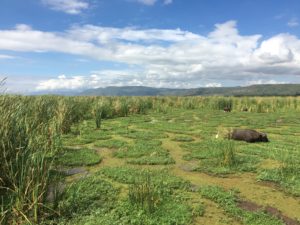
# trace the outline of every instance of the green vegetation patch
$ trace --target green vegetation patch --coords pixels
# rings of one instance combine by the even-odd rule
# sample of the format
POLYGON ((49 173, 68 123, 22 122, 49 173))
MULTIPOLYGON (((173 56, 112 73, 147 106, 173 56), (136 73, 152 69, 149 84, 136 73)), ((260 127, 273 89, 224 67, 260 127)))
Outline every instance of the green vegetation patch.
POLYGON ((119 149, 118 151, 114 153, 114 157, 115 156, 119 158, 130 158, 126 161, 131 164, 150 165, 157 165, 161 164, 162 165, 171 164, 175 163, 175 162, 170 155, 168 151, 162 148, 161 145, 162 142, 158 140, 138 140, 132 145, 130 145, 124 148, 119 149))
POLYGON ((107 213, 112 209, 117 199, 119 191, 115 188, 108 182, 102 179, 98 176, 93 175, 89 177, 79 180, 72 184, 66 191, 62 202, 60 202, 59 206, 62 216, 68 218, 80 215, 80 216, 89 214, 92 211, 96 210, 102 214, 107 213))
POLYGON ((123 148, 116 152, 115 153, 114 155, 119 158, 136 158, 144 156, 148 156, 156 152, 163 152, 167 151, 165 150, 161 147, 161 144, 162 142, 158 140, 151 140, 147 141, 143 140, 138 140, 132 145, 128 145, 127 147, 123 148))
POLYGON ((105 148, 118 149, 124 147, 125 147, 129 144, 125 141, 116 139, 111 139, 109 140, 104 140, 98 141, 93 144, 96 147, 100 147, 101 149, 101 147, 105 148))
POLYGON ((64 146, 71 146, 86 145, 91 143, 94 142, 94 139, 86 138, 85 139, 78 135, 77 136, 73 135, 69 135, 65 137, 63 137, 62 141, 64 146))
POLYGON ((96 164, 101 162, 102 158, 96 151, 91 149, 85 148, 75 149, 67 148, 58 156, 57 157, 57 163, 62 166, 88 166, 96 164))

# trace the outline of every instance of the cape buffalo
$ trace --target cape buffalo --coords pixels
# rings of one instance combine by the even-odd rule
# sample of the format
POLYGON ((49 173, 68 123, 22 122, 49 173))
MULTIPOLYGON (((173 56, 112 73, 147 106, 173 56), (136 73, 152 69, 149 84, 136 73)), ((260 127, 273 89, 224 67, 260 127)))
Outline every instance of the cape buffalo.
POLYGON ((224 112, 231 112, 231 108, 229 107, 225 107, 224 110, 224 112))
POLYGON ((264 133, 259 132, 254 130, 248 129, 234 129, 230 134, 230 139, 243 141, 250 142, 269 142, 269 141, 266 134, 264 133))

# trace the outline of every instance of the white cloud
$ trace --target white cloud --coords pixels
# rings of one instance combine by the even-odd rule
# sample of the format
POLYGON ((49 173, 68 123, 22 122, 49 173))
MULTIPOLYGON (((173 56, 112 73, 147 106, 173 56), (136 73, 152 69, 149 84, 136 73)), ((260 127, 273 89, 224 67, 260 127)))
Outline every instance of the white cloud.
POLYGON ((293 36, 285 34, 281 34, 271 38, 262 42, 260 48, 255 51, 254 55, 258 57, 258 59, 267 64, 275 64, 292 62, 294 59, 294 54, 300 53, 297 49, 293 49, 298 45, 299 48, 299 40, 295 39, 293 36), (291 43, 295 43, 296 44, 291 44, 291 43))
POLYGON ((3 59, 15 59, 15 56, 8 55, 2 54, 0 54, 0 60, 3 59))
POLYGON ((122 85, 136 84, 149 86, 166 87, 197 87, 203 84, 221 84, 233 82, 240 83, 259 78, 265 80, 277 80, 283 76, 289 76, 300 77, 300 42, 299 38, 290 34, 281 34, 265 39, 260 35, 240 35, 235 21, 229 21, 222 24, 216 24, 215 29, 205 36, 178 29, 140 29, 131 27, 119 28, 95 26, 91 25, 75 26, 63 32, 46 32, 34 29, 26 25, 17 25, 13 30, 0 30, 0 50, 30 52, 55 52, 78 55, 78 58, 104 60, 127 65, 125 70, 111 71, 101 71, 80 76, 67 77, 61 77, 40 82, 38 90, 90 87, 97 87, 117 84, 122 85))
POLYGON ((287 24, 289 27, 295 27, 299 26, 299 23, 297 18, 293 18, 289 20, 287 24))
POLYGON ((84 10, 88 8, 89 8, 89 3, 84 0, 42 0, 42 3, 47 6, 48 6, 52 9, 57 11, 61 11, 66 13, 69 14, 79 14, 84 10))
POLYGON ((86 85, 87 81, 85 77, 81 76, 76 76, 69 78, 68 79, 65 75, 61 75, 56 79, 50 79, 45 81, 41 81, 38 85, 36 89, 39 90, 47 90, 66 89, 79 89, 86 85))
MULTIPOLYGON (((135 2, 150 6, 154 5, 157 1, 158 3, 158 0, 132 0, 130 1, 135 1, 135 2)), ((173 2, 173 0, 163 0, 163 4, 166 5, 172 4, 173 2)))
POLYGON ((71 89, 71 90, 78 89, 93 88, 109 86, 138 85, 144 84, 138 80, 138 76, 128 71, 121 71, 105 70, 103 71, 94 71, 91 75, 85 76, 74 76, 68 77, 65 75, 59 75, 57 78, 46 80, 41 81, 36 88, 38 91, 71 89))
POLYGON ((275 80, 263 80, 259 79, 261 80, 255 80, 246 82, 247 87, 249 85, 254 85, 269 84, 284 84, 288 82, 277 81, 275 80))
POLYGON ((209 83, 204 86, 206 87, 222 87, 222 84, 220 83, 209 83))

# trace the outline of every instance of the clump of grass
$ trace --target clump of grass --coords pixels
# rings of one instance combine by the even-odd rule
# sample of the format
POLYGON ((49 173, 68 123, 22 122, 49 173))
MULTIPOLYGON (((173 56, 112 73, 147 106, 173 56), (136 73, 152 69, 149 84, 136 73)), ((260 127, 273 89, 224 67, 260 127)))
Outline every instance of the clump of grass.
POLYGON ((57 156, 57 164, 61 166, 89 166, 100 163, 102 159, 102 157, 94 150, 86 148, 76 149, 74 149, 67 148, 57 156))
POLYGON ((238 162, 237 160, 237 156, 235 146, 233 142, 234 141, 226 141, 225 143, 224 141, 224 146, 221 150, 221 154, 219 156, 218 160, 220 165, 225 167, 229 167, 230 168, 236 166, 238 162))
POLYGON ((136 181, 134 184, 130 185, 128 196, 129 197, 129 201, 132 205, 142 209, 147 212, 152 213, 157 209, 159 204, 163 201, 164 197, 164 189, 159 185, 154 184, 151 180, 150 174, 146 172, 145 177, 142 181, 136 181))
POLYGON ((204 216, 205 212, 205 205, 203 203, 199 203, 195 205, 192 207, 192 212, 193 216, 201 217, 204 216))
POLYGON ((97 101, 95 104, 93 109, 93 113, 95 120, 96 129, 100 129, 101 128, 102 120, 103 119, 112 117, 112 108, 107 102, 103 101, 104 102, 97 101))

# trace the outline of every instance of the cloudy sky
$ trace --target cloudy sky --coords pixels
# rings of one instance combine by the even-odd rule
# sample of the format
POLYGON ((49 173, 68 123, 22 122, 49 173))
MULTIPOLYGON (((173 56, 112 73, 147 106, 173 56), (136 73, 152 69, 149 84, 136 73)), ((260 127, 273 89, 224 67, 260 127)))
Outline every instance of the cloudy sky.
POLYGON ((136 85, 182 88, 221 86, 239 86, 268 83, 300 83, 300 0, 134 0, 0 0, 0 79, 7 77, 6 87, 8 91, 25 93, 37 91, 76 90, 109 86, 136 85))

